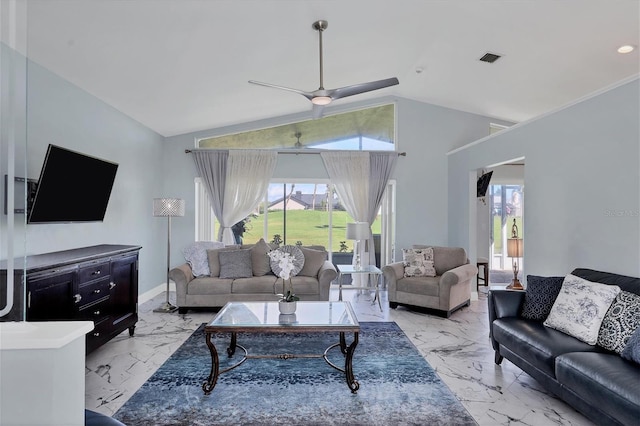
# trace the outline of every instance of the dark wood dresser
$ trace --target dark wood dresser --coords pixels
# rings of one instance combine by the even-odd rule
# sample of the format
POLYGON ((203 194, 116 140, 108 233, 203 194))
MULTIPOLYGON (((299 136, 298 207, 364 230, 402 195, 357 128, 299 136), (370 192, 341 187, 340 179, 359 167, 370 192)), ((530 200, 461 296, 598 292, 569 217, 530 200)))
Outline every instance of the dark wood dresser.
MULTIPOLYGON (((138 291, 138 261, 140 246, 118 245, 109 245, 105 244, 37 255, 27 256, 25 268, 15 271, 14 278, 16 293, 14 298, 18 306, 14 306, 14 310, 21 311, 22 294, 26 295, 25 313, 26 321, 89 320, 94 322, 96 328, 87 334, 86 348, 89 353, 127 329, 132 337, 138 317, 137 311, 138 291), (23 273, 26 274, 26 292, 22 292, 23 273)), ((0 275, 6 284, 6 262, 1 262, 0 267, 0 275)), ((16 262, 14 267, 19 268, 22 262, 16 262)), ((5 293, 5 286, 1 285, 0 290, 5 293)))

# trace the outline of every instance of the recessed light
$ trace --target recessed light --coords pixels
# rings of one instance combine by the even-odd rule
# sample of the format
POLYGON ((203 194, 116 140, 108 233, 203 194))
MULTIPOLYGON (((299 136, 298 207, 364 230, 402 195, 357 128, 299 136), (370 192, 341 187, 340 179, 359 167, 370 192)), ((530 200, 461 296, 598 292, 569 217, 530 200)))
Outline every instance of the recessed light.
POLYGON ((635 48, 633 45, 625 45, 621 46, 617 49, 618 53, 624 54, 632 52, 635 48))

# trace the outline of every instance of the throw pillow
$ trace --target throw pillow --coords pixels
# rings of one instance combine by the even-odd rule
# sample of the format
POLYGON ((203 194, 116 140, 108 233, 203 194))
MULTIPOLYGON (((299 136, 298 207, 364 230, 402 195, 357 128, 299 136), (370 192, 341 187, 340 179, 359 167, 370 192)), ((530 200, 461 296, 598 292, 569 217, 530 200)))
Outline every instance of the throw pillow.
MULTIPOLYGON (((302 270, 305 260, 304 255, 302 251, 299 247, 291 245, 285 245, 275 250, 282 252, 290 254, 293 260, 293 265, 294 267, 291 273, 291 277, 295 276, 302 270)), ((271 269, 276 276, 280 277, 280 273, 282 272, 282 269, 278 262, 272 259, 271 258, 270 263, 271 269)))
POLYGON ((526 291, 521 313, 522 318, 543 322, 542 321, 546 320, 557 297, 561 289, 565 277, 547 277, 527 275, 527 284, 526 291))
POLYGON ((640 364, 640 326, 630 337, 625 347, 621 353, 621 357, 630 361, 640 364))
POLYGON ((403 249, 404 277, 428 276, 435 277, 436 273, 433 260, 433 250, 432 246, 427 248, 423 248, 403 249))
POLYGON ((183 254, 187 263, 189 264, 195 277, 202 276, 206 276, 210 275, 210 269, 207 254, 207 250, 224 247, 223 242, 209 241, 199 241, 191 244, 183 249, 183 254))
POLYGON ((299 276, 317 277, 320 269, 323 265, 327 257, 327 252, 323 250, 318 250, 305 247, 300 247, 304 257, 304 262, 303 267, 298 274, 299 276))
POLYGON ((252 259, 252 268, 254 276, 263 276, 271 273, 270 260, 267 254, 271 249, 262 237, 255 245, 251 247, 252 259))
POLYGON ((565 277, 559 294, 552 308, 548 317, 544 322, 545 326, 552 328, 574 337, 591 345, 595 345, 597 342, 599 329, 605 315, 617 295, 622 290, 617 286, 591 282, 570 274, 565 277))
POLYGON ((207 254, 210 272, 210 277, 218 277, 220 273, 220 268, 219 253, 222 251, 238 250, 241 247, 238 245, 231 245, 211 250, 207 250, 207 254))
POLYGON ((598 336, 598 345, 606 349, 619 353, 623 351, 631 335, 637 330, 640 325, 640 296, 626 291, 621 291, 617 296, 603 319, 598 336))
POLYGON ((223 251, 219 252, 220 270, 219 278, 227 279, 248 278, 252 277, 252 260, 251 249, 237 249, 239 250, 223 251))

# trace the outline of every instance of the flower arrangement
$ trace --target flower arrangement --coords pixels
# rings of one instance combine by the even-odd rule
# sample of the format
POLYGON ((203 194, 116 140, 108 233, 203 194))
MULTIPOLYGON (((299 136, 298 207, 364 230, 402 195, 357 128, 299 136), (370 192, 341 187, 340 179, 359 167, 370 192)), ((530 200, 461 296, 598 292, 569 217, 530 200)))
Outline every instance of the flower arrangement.
POLYGON ((291 276, 292 272, 295 268, 294 264, 294 260, 290 253, 285 252, 278 250, 273 250, 267 253, 271 260, 278 263, 280 270, 279 276, 283 281, 283 293, 278 295, 281 299, 279 300, 286 302, 294 302, 300 299, 292 291, 291 276), (285 292, 285 286, 288 279, 291 289, 285 292))

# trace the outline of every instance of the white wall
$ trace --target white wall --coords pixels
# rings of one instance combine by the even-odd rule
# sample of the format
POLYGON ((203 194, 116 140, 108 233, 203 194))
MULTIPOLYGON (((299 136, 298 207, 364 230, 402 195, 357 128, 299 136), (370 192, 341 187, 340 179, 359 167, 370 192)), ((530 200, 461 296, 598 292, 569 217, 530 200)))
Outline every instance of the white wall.
POLYGON ((640 139, 639 82, 637 78, 555 112, 511 128, 449 155, 449 244, 465 246, 471 240, 469 214, 471 208, 467 195, 469 189, 468 173, 484 166, 524 157, 526 164, 525 170, 526 198, 524 209, 526 223, 523 234, 526 263, 524 273, 537 275, 566 274, 578 266, 640 277, 640 139))
MULTIPOLYGON (((401 98, 384 97, 380 99, 337 106, 324 110, 329 114, 335 112, 392 102, 396 103, 398 150, 407 152, 407 157, 400 157, 393 177, 397 182, 397 228, 396 247, 400 249, 408 247, 415 243, 427 243, 437 245, 446 245, 448 240, 447 224, 448 220, 447 203, 448 192, 447 179, 447 152, 489 134, 489 123, 496 121, 486 117, 401 98)), ((172 252, 172 260, 182 257, 180 250, 194 240, 194 180, 196 172, 191 156, 184 154, 184 150, 194 148, 196 139, 262 128, 309 119, 309 112, 187 134, 167 138, 165 152, 166 166, 170 171, 165 187, 173 194, 186 200, 187 212, 185 217, 173 221, 174 236, 172 252)), ((280 154, 273 178, 303 179, 308 178, 328 179, 327 173, 319 155, 296 155, 280 154)), ((401 257, 401 252, 396 249, 396 258, 401 257)))
MULTIPOLYGON (((165 172, 163 168, 163 137, 35 63, 29 62, 27 78, 27 152, 26 157, 28 177, 38 179, 48 144, 52 143, 69 149, 118 163, 119 167, 103 223, 43 224, 26 225, 26 254, 35 254, 100 244, 117 244, 140 245, 139 284, 142 293, 166 281, 166 219, 152 217, 152 198, 164 196, 163 183, 165 172)), ((82 203, 82 194, 78 194, 78 203, 82 203)), ((86 182, 90 191, 91 182, 86 182)))

